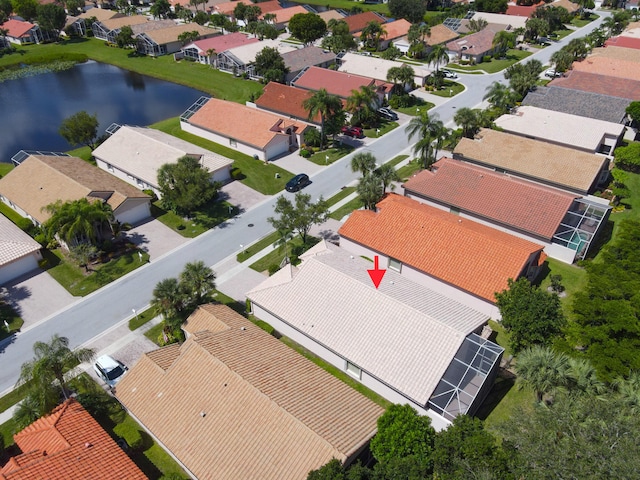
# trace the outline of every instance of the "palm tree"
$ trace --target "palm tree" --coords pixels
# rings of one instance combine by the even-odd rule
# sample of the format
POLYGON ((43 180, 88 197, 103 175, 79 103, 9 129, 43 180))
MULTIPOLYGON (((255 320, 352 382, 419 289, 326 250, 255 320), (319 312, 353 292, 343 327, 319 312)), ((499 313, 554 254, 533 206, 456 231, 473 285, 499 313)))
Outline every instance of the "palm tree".
POLYGON ((569 382, 569 361, 567 356, 562 353, 557 353, 548 347, 537 345, 524 350, 517 356, 516 371, 521 386, 528 386, 535 392, 537 403, 542 402, 545 394, 553 393, 559 389, 567 386, 569 382))
POLYGON ((572 392, 577 390, 590 396, 599 396, 606 392, 606 385, 598 379, 595 368, 585 359, 569 358, 569 369, 568 373, 569 387, 569 391, 572 392))
POLYGON ((216 276, 212 269, 206 266, 203 261, 198 261, 187 263, 180 275, 180 286, 183 291, 191 300, 191 305, 195 307, 203 303, 209 296, 216 286, 215 282, 216 276))
POLYGON ((164 317, 166 323, 173 325, 180 322, 179 314, 181 313, 184 306, 184 295, 176 278, 167 278, 157 283, 153 291, 153 296, 150 304, 164 317))
POLYGON ((442 146, 443 142, 448 138, 449 134, 449 129, 445 127, 442 121, 438 120, 433 120, 431 127, 431 135, 435 142, 433 153, 434 160, 438 160, 438 152, 442 146))
POLYGON ((94 244, 98 239, 102 237, 103 227, 113 219, 113 214, 110 206, 106 202, 98 201, 89 202, 85 197, 79 200, 64 202, 58 201, 43 208, 52 215, 44 224, 44 229, 52 234, 56 234, 67 243, 76 243, 85 239, 94 244))
POLYGON ((361 178, 356 188, 356 189, 364 207, 370 210, 374 210, 377 203, 382 199, 384 192, 381 181, 374 175, 368 175, 361 178))
POLYGON ((420 159, 421 163, 425 169, 429 168, 435 161, 432 154, 433 150, 434 133, 442 122, 437 119, 437 115, 430 118, 427 112, 422 112, 420 116, 415 117, 410 121, 405 130, 410 142, 415 136, 419 137, 417 142, 414 146, 413 151, 416 156, 420 159))
POLYGON ((415 72, 412 67, 406 64, 403 64, 399 67, 391 67, 387 72, 387 81, 394 83, 393 92, 396 93, 400 92, 404 92, 406 85, 412 85, 415 77, 415 72))
POLYGON ((69 339, 55 334, 48 343, 39 341, 35 342, 33 346, 35 357, 31 360, 22 364, 19 379, 17 385, 31 384, 36 388, 50 385, 56 379, 65 399, 68 398, 66 385, 65 374, 81 363, 90 361, 95 355, 94 349, 80 348, 73 350, 69 348, 69 339))
POLYGON ((479 19, 470 19, 468 25, 469 30, 473 33, 482 31, 484 29, 488 26, 488 21, 482 18, 477 18, 479 19))
POLYGON ((425 37, 430 37, 431 33, 430 25, 425 24, 412 24, 408 32, 407 38, 410 44, 409 51, 411 56, 420 58, 425 49, 425 37))
POLYGON ((555 52, 554 52, 550 58, 551 63, 554 65, 556 72, 565 72, 570 69, 574 60, 574 55, 570 52, 565 49, 567 48, 563 48, 555 52))
POLYGON ((574 60, 580 60, 585 59, 589 52, 589 48, 587 42, 585 38, 575 38, 570 41, 564 48, 568 52, 573 55, 574 60))
POLYGON ((393 182, 401 181, 401 179, 393 165, 389 164, 384 164, 374 171, 374 176, 382 183, 383 189, 383 195, 386 194, 387 187, 391 187, 391 191, 395 189, 395 185, 393 185, 393 182))
POLYGON ((371 153, 367 152, 362 152, 355 155, 354 156, 351 161, 351 170, 354 172, 360 172, 363 177, 367 176, 376 169, 376 158, 371 153))
POLYGON ((0 28, 0 37, 2 38, 2 42, 0 44, 0 48, 6 48, 8 43, 6 40, 6 36, 9 32, 9 30, 5 28, 0 28))
POLYGON ((303 107, 309 114, 308 119, 312 120, 316 115, 320 115, 321 123, 321 133, 320 148, 322 151, 325 137, 325 121, 326 119, 342 109, 342 103, 339 97, 328 93, 326 89, 322 88, 303 101, 303 107))
POLYGON ((375 119, 377 118, 375 112, 378 98, 373 86, 363 86, 357 90, 352 90, 352 95, 347 98, 346 110, 352 114, 352 123, 358 125, 367 125, 375 119))
POLYGON ((386 31, 382 24, 376 21, 371 21, 362 29, 361 33, 360 38, 366 47, 377 50, 379 46, 379 42, 382 36, 386 35, 386 31))
POLYGON ((469 138, 473 138, 475 134, 478 130, 480 126, 479 123, 479 117, 477 111, 467 107, 465 107, 457 110, 457 111, 453 118, 455 122, 458 126, 462 128, 462 133, 464 137, 469 138))
POLYGON ((510 48, 514 48, 516 40, 516 35, 512 32, 507 32, 506 30, 502 30, 497 32, 492 42, 492 46, 502 53, 506 52, 510 48))
POLYGON ((613 385, 617 392, 617 396, 621 399, 623 403, 631 407, 633 412, 636 413, 640 412, 640 372, 636 371, 630 371, 628 378, 621 378, 614 380, 613 385))
POLYGON ((289 257, 288 242, 293 239, 294 235, 291 230, 281 229, 277 229, 278 236, 278 240, 273 244, 278 250, 283 249, 285 254, 284 261, 285 263, 289 263, 290 261, 289 257))
POLYGON ((503 84, 497 81, 496 81, 487 87, 483 100, 487 100, 493 107, 504 113, 510 110, 516 103, 516 99, 514 93, 509 86, 503 84))
POLYGON ((448 64, 449 58, 446 47, 441 44, 439 44, 432 47, 426 57, 427 62, 435 65, 435 72, 434 79, 436 84, 436 88, 439 88, 441 80, 439 72, 440 65, 441 63, 448 64))

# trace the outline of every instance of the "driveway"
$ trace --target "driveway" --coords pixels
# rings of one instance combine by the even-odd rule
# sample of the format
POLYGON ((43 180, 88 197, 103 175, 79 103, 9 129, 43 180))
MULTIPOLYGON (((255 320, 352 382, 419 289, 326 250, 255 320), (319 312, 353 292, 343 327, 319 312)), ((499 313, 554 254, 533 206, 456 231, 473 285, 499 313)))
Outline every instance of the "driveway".
POLYGON ((153 219, 136 226, 126 233, 129 240, 150 255, 150 261, 154 261, 163 255, 171 251, 189 241, 190 239, 183 237, 166 226, 157 220, 153 219))
POLYGON ((22 332, 32 327, 41 321, 75 302, 79 297, 74 297, 45 271, 37 270, 29 274, 22 276, 5 286, 8 296, 8 301, 24 321, 22 332))
POLYGON ((224 200, 237 207, 241 213, 247 212, 250 208, 268 198, 267 196, 249 187, 238 181, 233 181, 221 187, 219 196, 221 200, 224 200))

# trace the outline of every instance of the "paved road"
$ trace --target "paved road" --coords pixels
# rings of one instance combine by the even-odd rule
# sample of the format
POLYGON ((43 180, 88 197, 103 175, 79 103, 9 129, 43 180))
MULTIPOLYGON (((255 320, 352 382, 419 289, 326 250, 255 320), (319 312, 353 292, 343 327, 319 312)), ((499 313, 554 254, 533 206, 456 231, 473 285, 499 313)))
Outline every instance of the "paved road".
MULTIPOLYGON (((132 309, 140 310, 150 302, 154 285, 162 279, 177 276, 187 261, 202 260, 208 265, 215 265, 239 251, 241 244, 247 245, 270 232, 271 228, 265 220, 272 214, 274 198, 264 201, 234 220, 224 224, 169 252, 152 263, 132 272, 120 280, 76 302, 62 311, 42 321, 0 346, 0 352, 3 367, 0 371, 0 393, 12 387, 18 378, 20 365, 32 356, 32 346, 35 341, 48 339, 55 333, 68 337, 72 346, 83 344, 132 314, 132 309)), ((450 122, 457 109, 465 106, 474 107, 480 104, 486 88, 491 82, 505 80, 502 74, 487 75, 460 75, 460 81, 467 85, 466 91, 434 109, 445 124, 450 122)), ((356 178, 350 167, 351 156, 347 156, 312 177, 313 183, 304 190, 315 198, 324 195, 329 196, 356 178)), ((365 148, 375 155, 379 161, 387 161, 410 145, 403 128, 397 128, 365 148)), ((552 53, 560 48, 561 44, 556 44, 539 52, 528 58, 537 58, 545 64, 552 53)), ((598 21, 565 38, 562 43, 578 36, 583 36, 598 25, 598 21)))

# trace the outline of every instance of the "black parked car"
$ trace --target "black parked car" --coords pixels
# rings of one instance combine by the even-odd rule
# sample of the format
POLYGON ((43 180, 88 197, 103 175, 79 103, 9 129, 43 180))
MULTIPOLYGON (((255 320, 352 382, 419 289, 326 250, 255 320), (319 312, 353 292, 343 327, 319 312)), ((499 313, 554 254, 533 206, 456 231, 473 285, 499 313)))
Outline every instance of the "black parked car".
POLYGON ((286 191, 291 192, 296 192, 300 190, 312 182, 309 179, 308 175, 304 174, 299 174, 294 177, 287 183, 285 187, 286 191))

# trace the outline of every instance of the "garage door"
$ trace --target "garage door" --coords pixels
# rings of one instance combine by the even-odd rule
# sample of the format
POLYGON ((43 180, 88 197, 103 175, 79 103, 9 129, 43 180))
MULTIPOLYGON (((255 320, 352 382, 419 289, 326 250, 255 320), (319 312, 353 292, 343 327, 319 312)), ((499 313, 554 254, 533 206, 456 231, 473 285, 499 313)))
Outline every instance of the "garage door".
POLYGON ((3 285, 24 274, 39 268, 37 259, 34 255, 30 255, 19 260, 10 263, 0 268, 0 285, 3 285))

